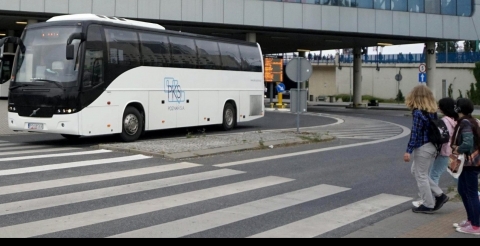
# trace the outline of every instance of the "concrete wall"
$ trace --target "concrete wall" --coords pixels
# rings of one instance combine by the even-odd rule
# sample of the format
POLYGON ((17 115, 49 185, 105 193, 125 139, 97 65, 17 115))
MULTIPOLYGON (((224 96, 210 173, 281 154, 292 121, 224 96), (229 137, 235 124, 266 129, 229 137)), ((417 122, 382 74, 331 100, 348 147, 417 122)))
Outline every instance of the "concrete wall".
MULTIPOLYGON (((418 79, 419 72, 418 68, 419 64, 402 64, 380 65, 380 71, 376 71, 376 64, 363 64, 362 71, 362 94, 385 99, 395 98, 397 94, 399 85, 404 96, 408 95, 412 88, 419 84, 418 79), (395 76, 400 70, 403 77, 399 84, 395 79, 395 76)), ((335 67, 324 65, 314 65, 314 70, 312 76, 309 81, 309 94, 315 97, 342 94, 351 94, 353 77, 351 64, 342 64, 342 69, 338 69, 338 65, 335 67)), ((463 96, 466 96, 467 90, 470 90, 470 84, 476 82, 473 73, 474 64, 437 64, 436 95, 440 98, 444 95, 448 95, 447 91, 450 84, 452 85, 454 99, 459 96, 461 91, 463 96), (443 86, 442 80, 446 80, 445 86, 443 86)))

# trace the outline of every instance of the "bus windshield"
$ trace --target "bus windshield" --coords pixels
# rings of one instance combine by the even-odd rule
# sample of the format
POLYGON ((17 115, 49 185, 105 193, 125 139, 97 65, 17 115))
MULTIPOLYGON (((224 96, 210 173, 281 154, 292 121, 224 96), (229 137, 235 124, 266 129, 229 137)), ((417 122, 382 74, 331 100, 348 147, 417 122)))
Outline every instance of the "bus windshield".
POLYGON ((19 51, 15 72, 16 71, 14 83, 28 83, 39 82, 44 83, 49 82, 55 86, 69 87, 76 86, 78 82, 78 64, 77 53, 80 41, 75 39, 72 43, 75 47, 75 56, 73 60, 66 60, 66 47, 69 36, 73 33, 81 32, 81 27, 63 26, 48 27, 33 29, 27 29, 24 34, 23 41, 26 48, 25 54, 19 51))

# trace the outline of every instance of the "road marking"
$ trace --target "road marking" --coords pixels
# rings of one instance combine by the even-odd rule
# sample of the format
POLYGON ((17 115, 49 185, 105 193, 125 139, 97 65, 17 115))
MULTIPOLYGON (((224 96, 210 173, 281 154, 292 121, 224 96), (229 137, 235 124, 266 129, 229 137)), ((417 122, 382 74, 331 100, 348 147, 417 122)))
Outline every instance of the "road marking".
POLYGON ((58 157, 72 156, 85 155, 91 155, 95 154, 108 153, 113 152, 109 150, 105 150, 101 149, 103 150, 86 151, 78 152, 73 152, 57 154, 44 155, 30 156, 13 157, 7 158, 0 158, 0 162, 11 161, 25 160, 32 159, 51 158, 58 157))
POLYGON ((19 146, 24 144, 18 143, 7 143, 9 142, 1 143, 0 141, 0 148, 4 147, 15 146, 19 146))
POLYGON ((313 187, 259 200, 224 209, 218 210, 208 213, 171 222, 116 235, 111 238, 174 238, 181 237, 218 227, 282 209, 318 199, 342 192, 351 190, 348 188, 326 185, 319 185, 313 187))
POLYGON ((53 147, 52 146, 44 145, 25 145, 24 143, 24 145, 13 147, 4 147, 0 146, 0 151, 15 150, 32 149, 49 148, 53 147))
POLYGON ((0 216, 5 215, 29 211, 71 204, 93 200, 141 192, 175 186, 202 181, 225 177, 242 174, 246 172, 225 169, 174 177, 157 180, 129 184, 105 188, 97 189, 54 196, 8 203, 0 204, 0 216))
POLYGON ((129 170, 85 176, 76 177, 63 179, 30 183, 8 186, 0 187, 0 195, 12 194, 16 193, 25 192, 69 186, 111 180, 132 177, 179 170, 190 168, 198 167, 202 165, 185 162, 176 164, 162 165, 153 167, 129 170))
POLYGON ((322 152, 347 148, 357 147, 361 147, 367 145, 371 145, 394 140, 402 138, 407 136, 410 134, 410 130, 403 126, 391 123, 403 129, 402 133, 396 136, 390 137, 392 138, 378 140, 347 145, 338 146, 325 148, 317 149, 306 151, 291 153, 280 155, 257 158, 252 159, 233 162, 218 164, 213 166, 222 168, 253 163, 265 161, 269 161, 277 159, 287 158, 296 156, 305 155, 322 152))
POLYGON ((5 170, 0 171, 0 176, 5 176, 10 175, 30 173, 47 171, 63 169, 68 169, 78 167, 83 167, 88 166, 108 164, 120 162, 125 162, 145 159, 152 158, 144 155, 135 155, 133 156, 122 157, 106 159, 93 160, 74 162, 65 163, 59 164, 47 165, 24 168, 5 170))
POLYGON ((54 152, 59 151, 57 152, 63 151, 80 150, 84 150, 80 148, 51 148, 49 149, 40 149, 30 150, 20 151, 4 152, 0 152, 0 156, 15 155, 27 154, 38 153, 50 152, 54 152))
POLYGON ((236 194, 293 181, 292 179, 271 176, 262 178, 211 188, 180 194, 139 202, 81 213, 44 220, 4 227, 0 228, 0 235, 4 238, 20 238, 33 237, 52 233, 110 221, 148 213, 207 200, 236 194))
POLYGON ((251 236, 251 238, 312 238, 325 233, 336 229, 390 208, 411 200, 411 198, 385 194, 382 194, 354 203, 314 216, 280 227, 255 235, 251 236))

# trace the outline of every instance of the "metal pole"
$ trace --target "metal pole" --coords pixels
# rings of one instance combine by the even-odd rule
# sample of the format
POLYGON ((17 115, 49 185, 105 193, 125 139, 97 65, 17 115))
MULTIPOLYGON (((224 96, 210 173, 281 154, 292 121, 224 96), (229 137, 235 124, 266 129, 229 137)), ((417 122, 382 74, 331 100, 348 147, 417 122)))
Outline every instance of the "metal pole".
POLYGON ((301 76, 301 66, 300 62, 298 62, 298 66, 297 75, 298 76, 297 81, 297 133, 300 133, 299 129, 300 121, 300 81, 299 83, 301 76))

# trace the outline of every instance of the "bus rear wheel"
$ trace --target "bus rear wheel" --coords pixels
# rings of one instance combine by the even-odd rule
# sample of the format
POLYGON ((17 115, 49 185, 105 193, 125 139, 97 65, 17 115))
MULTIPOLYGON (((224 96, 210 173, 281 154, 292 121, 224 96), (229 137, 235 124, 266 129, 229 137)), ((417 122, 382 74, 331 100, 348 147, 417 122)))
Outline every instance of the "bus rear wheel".
POLYGON ((76 135, 62 134, 60 135, 68 140, 76 140, 80 138, 82 136, 76 135))
POLYGON ((227 103, 224 108, 223 115, 223 121, 222 126, 225 131, 228 131, 233 129, 236 125, 237 124, 236 113, 234 106, 230 103, 227 103))
POLYGON ((125 142, 132 142, 138 140, 142 134, 143 130, 143 116, 136 108, 132 107, 127 107, 127 108, 124 113, 122 123, 122 132, 120 135, 121 140, 125 142))

